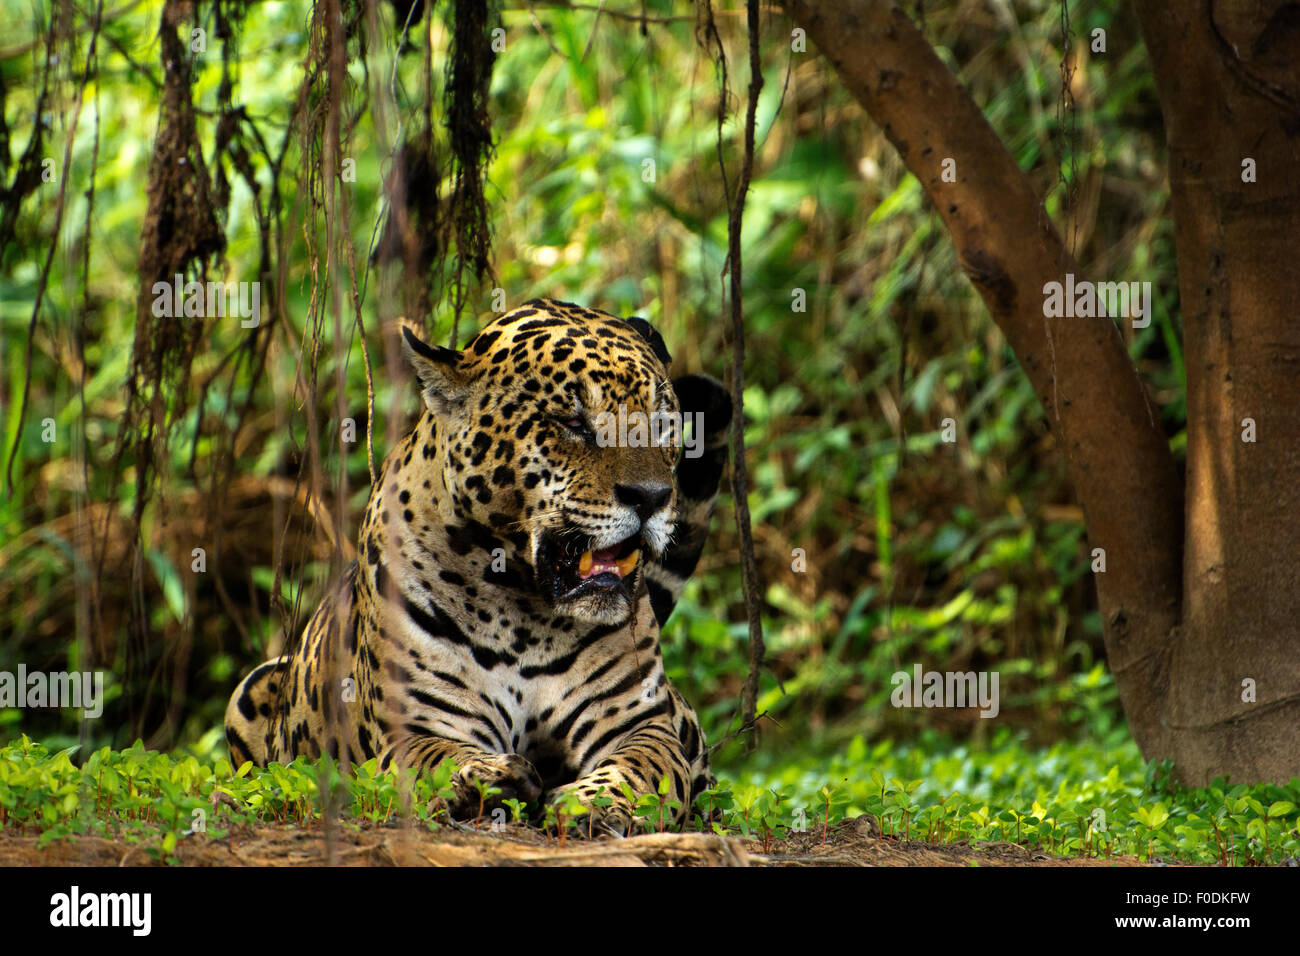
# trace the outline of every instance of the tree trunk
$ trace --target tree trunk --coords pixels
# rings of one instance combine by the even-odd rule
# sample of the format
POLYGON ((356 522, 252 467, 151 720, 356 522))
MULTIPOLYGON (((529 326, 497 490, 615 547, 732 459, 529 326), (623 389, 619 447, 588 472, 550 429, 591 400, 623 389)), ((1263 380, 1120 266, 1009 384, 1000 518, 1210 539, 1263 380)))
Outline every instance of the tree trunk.
POLYGON ((1223 773, 1238 781, 1266 778, 1281 782, 1300 773, 1300 449, 1300 327, 1294 316, 1300 297, 1300 149, 1300 18, 1294 3, 1136 3, 1162 104, 1168 141, 1187 375, 1187 523, 1182 634, 1172 656, 1168 719, 1182 776, 1198 783, 1223 773), (1254 421, 1257 441, 1242 441, 1246 418, 1254 421), (1246 159, 1254 160, 1256 182, 1244 182, 1246 159), (1248 699, 1246 680, 1256 683, 1254 701, 1248 699))
MULTIPOLYGON (((1300 551, 1297 463, 1300 416, 1293 384, 1300 352, 1297 328, 1284 322, 1282 303, 1299 300, 1300 268, 1267 275, 1260 268, 1294 260, 1281 247, 1295 238, 1294 203, 1282 196, 1294 147, 1282 124, 1296 113, 1230 76, 1200 3, 1182 3, 1183 13, 1143 11, 1145 31, 1159 30, 1167 46, 1151 43, 1167 111, 1183 109, 1189 120, 1170 127, 1184 311, 1190 316, 1188 338, 1190 503, 1185 550, 1183 491, 1156 414, 1110 319, 1044 317, 1044 285, 1077 270, 1026 178, 970 98, 907 16, 890 2, 788 0, 785 5, 916 174, 952 235, 961 263, 1017 355, 1062 442, 1072 483, 1083 507, 1090 545, 1105 549, 1107 571, 1095 576, 1109 662, 1134 736, 1147 759, 1174 758, 1180 778, 1195 784, 1227 772, 1237 779, 1285 779, 1300 773, 1297 618, 1288 606, 1300 593, 1296 577, 1300 551), (1273 186, 1242 186, 1240 143, 1247 143, 1274 175, 1273 186), (1285 209, 1261 236, 1254 211, 1271 200, 1285 209), (1262 431, 1256 444, 1241 443, 1239 420, 1252 414, 1262 431), (1259 704, 1243 704, 1241 680, 1259 681, 1259 704), (957 183, 942 181, 941 162, 955 159, 957 183)), ((1261 30, 1233 32, 1248 49, 1261 30)), ((1293 45, 1275 54, 1294 62, 1293 45)))

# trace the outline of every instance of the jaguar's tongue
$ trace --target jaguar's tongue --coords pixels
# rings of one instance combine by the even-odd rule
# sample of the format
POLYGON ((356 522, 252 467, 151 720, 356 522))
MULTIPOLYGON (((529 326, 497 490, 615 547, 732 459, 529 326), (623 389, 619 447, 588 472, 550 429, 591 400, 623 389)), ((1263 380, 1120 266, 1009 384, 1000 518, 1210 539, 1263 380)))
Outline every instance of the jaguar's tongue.
POLYGON ((634 570, 639 559, 639 549, 634 550, 624 557, 618 558, 620 547, 616 545, 608 548, 585 552, 581 555, 578 566, 578 575, 581 580, 603 573, 612 573, 621 578, 627 576, 634 570))

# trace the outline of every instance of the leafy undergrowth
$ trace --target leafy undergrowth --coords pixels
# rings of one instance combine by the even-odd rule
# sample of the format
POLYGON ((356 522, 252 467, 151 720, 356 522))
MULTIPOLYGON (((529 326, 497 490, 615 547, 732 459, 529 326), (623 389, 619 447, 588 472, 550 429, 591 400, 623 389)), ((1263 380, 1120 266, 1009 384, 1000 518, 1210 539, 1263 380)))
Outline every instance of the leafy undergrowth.
MULTIPOLYGON (((1300 800, 1300 779, 1287 785, 1173 787, 1159 769, 1148 774, 1131 743, 1108 751, 1085 744, 1059 744, 1045 751, 1026 751, 1019 739, 1003 733, 987 749, 945 745, 936 737, 923 737, 917 746, 867 745, 859 738, 826 760, 776 766, 770 754, 701 796, 696 807, 712 816, 712 831, 749 838, 760 854, 794 844, 815 848, 853 817, 855 830, 908 844, 1016 844, 1039 853, 1068 858, 1144 860, 1229 865, 1281 864, 1300 857, 1296 805, 1300 800)), ((407 818, 419 829, 457 831, 467 828, 446 818, 450 764, 419 776, 376 773, 373 761, 344 776, 329 758, 268 767, 232 767, 228 760, 148 751, 139 743, 124 751, 96 750, 78 767, 72 749, 54 752, 23 737, 0 749, 0 827, 7 835, 38 836, 38 847, 76 835, 137 847, 160 862, 182 862, 180 848, 271 825, 320 832, 327 814, 337 814, 344 827, 360 832, 407 818)), ((580 807, 560 806, 533 817, 537 837, 555 843, 584 828, 580 807)), ((635 829, 648 833, 663 831, 674 807, 666 793, 640 798, 635 829)), ((469 826, 500 834, 519 833, 529 809, 511 801, 509 807, 484 814, 469 826)))
POLYGON ((1127 734, 1111 734, 1109 743, 1060 742, 1046 749, 1026 749, 1025 735, 1002 729, 984 747, 955 743, 927 729, 909 746, 885 740, 871 746, 858 736, 837 754, 779 757, 772 751, 757 753, 730 786, 739 810, 750 800, 767 812, 759 826, 780 820, 782 812, 815 827, 824 822, 870 813, 884 835, 934 843, 994 841, 1015 843, 1065 857, 1112 857, 1126 854, 1150 861, 1229 865, 1266 865, 1300 861, 1300 835, 1295 812, 1300 799, 1300 777, 1286 784, 1229 785, 1222 779, 1205 788, 1184 788, 1171 783, 1167 764, 1146 765, 1127 734))

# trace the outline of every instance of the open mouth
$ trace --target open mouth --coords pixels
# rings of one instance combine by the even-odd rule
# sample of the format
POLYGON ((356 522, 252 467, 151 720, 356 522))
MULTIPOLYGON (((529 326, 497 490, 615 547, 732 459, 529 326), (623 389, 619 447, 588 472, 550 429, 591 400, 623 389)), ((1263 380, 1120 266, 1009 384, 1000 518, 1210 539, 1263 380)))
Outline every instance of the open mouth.
POLYGON ((545 578, 550 578, 548 590, 553 601, 566 601, 601 592, 621 591, 631 595, 630 583, 641 560, 642 540, 639 532, 611 546, 597 549, 590 546, 594 543, 589 537, 550 536, 543 542, 541 560, 545 578))

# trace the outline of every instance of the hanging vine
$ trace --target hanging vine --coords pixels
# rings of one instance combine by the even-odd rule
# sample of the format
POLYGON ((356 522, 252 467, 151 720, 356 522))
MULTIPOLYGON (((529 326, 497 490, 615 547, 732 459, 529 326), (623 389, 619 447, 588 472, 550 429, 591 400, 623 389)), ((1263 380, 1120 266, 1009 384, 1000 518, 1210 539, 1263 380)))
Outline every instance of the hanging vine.
MULTIPOLYGON (((187 688, 183 673, 196 639, 194 577, 183 574, 184 608, 168 626, 176 639, 159 643, 155 595, 174 557, 159 552, 159 526, 182 521, 218 564, 234 533, 228 515, 250 499, 239 487, 239 464, 273 419, 283 445, 271 479, 282 488, 265 545, 272 574, 248 591, 268 595, 272 633, 297 634, 303 590, 286 584, 301 579, 309 560, 328 557, 337 571, 352 557, 345 527, 350 501, 345 458, 328 439, 347 413, 348 366, 357 338, 365 375, 367 466, 374 481, 374 391, 371 355, 363 315, 367 262, 400 262, 398 298, 417 323, 445 303, 457 345, 460 317, 486 279, 495 282, 485 174, 494 149, 489 98, 501 8, 473 0, 448 0, 443 10, 450 35, 443 67, 434 58, 432 31, 415 29, 435 4, 395 4, 401 32, 388 37, 395 67, 372 80, 369 52, 381 23, 374 0, 315 0, 297 92, 272 121, 245 108, 239 40, 249 7, 238 0, 168 0, 161 7, 154 65, 143 64, 111 30, 100 3, 86 24, 65 22, 71 8, 57 4, 31 57, 45 56, 35 100, 39 117, 50 111, 61 81, 81 92, 71 103, 58 196, 27 338, 29 355, 48 311, 44 293, 63 222, 77 118, 97 76, 100 46, 157 95, 135 282, 134 320, 125 384, 99 468, 90 453, 76 461, 96 499, 87 502, 92 608, 79 610, 79 629, 95 633, 97 663, 112 667, 132 690, 120 698, 129 732, 160 742, 178 719, 187 688), (203 315, 157 315, 155 286, 224 280, 235 228, 251 230, 262 311, 253 327, 238 329, 203 315), (343 173, 358 124, 368 118, 393 160, 382 181, 386 207, 371 256, 352 247, 355 198, 343 173), (422 87, 399 99, 398 62, 409 51, 423 57, 422 87), (98 604, 106 588, 127 619, 101 621, 98 604), (301 288, 309 304, 286 322, 286 294, 301 288), (274 362, 277 347, 295 361, 283 380, 274 362), (220 60, 206 62, 199 35, 220 48, 220 60), (312 520, 304 534, 289 533, 305 512, 312 520), (304 278, 290 272, 306 247, 304 278), (270 387, 278 398, 269 412, 262 403, 270 387), (236 218, 237 201, 252 214, 236 218), (85 51, 84 68, 70 56, 85 51)), ((740 171, 729 174, 722 135, 730 93, 724 49, 708 4, 700 14, 720 75, 718 167, 728 212, 728 259, 722 274, 731 343, 731 390, 738 423, 732 433, 732 489, 740 537, 750 661, 741 704, 742 730, 754 726, 764 647, 743 428, 745 332, 740 232, 754 161, 757 103, 763 84, 757 1, 746 4, 750 76, 740 171)), ((51 127, 38 121, 22 156, 7 166, 0 202, 0 239, 13 233, 38 185, 51 127)), ((242 593, 227 593, 230 573, 207 577, 243 649, 260 646, 265 607, 242 593)), ((82 308, 72 341, 94 340, 90 279, 96 170, 91 168, 81 260, 82 308)), ((634 22, 640 29, 680 19, 607 11, 592 27, 634 22)), ((26 387, 7 461, 10 483, 27 408, 26 387)), ((0 116, 0 152, 8 163, 9 132, 0 116)), ((381 322, 397 316, 386 297, 381 322)))
POLYGON ((761 606, 748 497, 748 471, 745 457, 743 392, 745 352, 741 239, 744 206, 752 175, 757 108, 763 80, 759 41, 760 30, 758 0, 746 0, 749 74, 741 167, 734 192, 729 189, 723 152, 723 133, 729 89, 726 56, 710 1, 702 5, 704 42, 714 44, 720 87, 717 123, 719 168, 728 205, 728 253, 724 273, 728 278, 732 341, 731 394, 734 415, 731 437, 731 481, 733 502, 740 543, 742 577, 749 638, 749 669, 742 693, 741 710, 741 732, 756 726, 758 683, 766 652, 762 629, 761 606))

